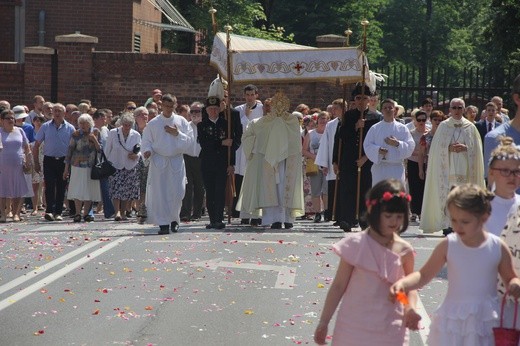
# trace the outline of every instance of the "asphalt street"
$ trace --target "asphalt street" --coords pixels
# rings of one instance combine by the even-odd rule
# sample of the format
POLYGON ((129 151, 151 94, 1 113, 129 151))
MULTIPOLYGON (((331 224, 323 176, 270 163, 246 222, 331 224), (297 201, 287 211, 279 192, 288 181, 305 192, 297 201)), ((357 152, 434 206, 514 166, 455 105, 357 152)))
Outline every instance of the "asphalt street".
MULTIPOLYGON (((0 238, 0 324, 3 328, 0 334, 0 345, 306 345, 313 344, 313 335, 327 291, 336 271, 338 258, 331 250, 331 245, 346 235, 329 223, 316 224, 311 221, 297 221, 293 230, 272 230, 268 228, 241 226, 237 219, 224 230, 205 230, 206 220, 181 224, 180 233, 161 236, 157 234, 158 227, 131 222, 97 221, 90 223, 73 223, 68 217, 62 222, 45 222, 40 215, 19 223, 2 224, 0 238)), ((442 302, 447 284, 445 271, 420 291, 420 312, 423 317, 421 331, 411 333, 411 345, 424 345, 429 325, 429 314, 442 302)), ((424 236, 415 223, 403 235, 416 249, 416 269, 422 265, 442 237, 441 233, 424 236)))

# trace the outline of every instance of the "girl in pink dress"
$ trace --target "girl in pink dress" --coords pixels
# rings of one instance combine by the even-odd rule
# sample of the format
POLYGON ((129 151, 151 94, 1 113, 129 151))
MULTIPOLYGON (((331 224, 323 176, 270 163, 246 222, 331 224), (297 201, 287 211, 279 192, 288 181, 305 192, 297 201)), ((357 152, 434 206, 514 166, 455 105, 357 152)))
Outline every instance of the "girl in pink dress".
POLYGON ((474 184, 466 184, 455 187, 448 195, 446 205, 454 233, 450 234, 439 243, 426 263, 421 269, 396 282, 390 289, 390 298, 394 298, 398 293, 420 288, 433 279, 446 263, 448 274, 448 289, 445 299, 439 308, 434 312, 427 344, 431 346, 455 345, 460 346, 483 346, 494 345, 494 341, 492 328, 498 325, 497 273, 499 273, 509 292, 515 298, 520 297, 520 282, 513 268, 511 254, 506 244, 497 236, 484 230, 484 225, 491 212, 491 201, 495 195, 474 184))
POLYGON ((335 278, 329 290, 319 323, 314 334, 314 339, 317 344, 325 344, 329 322, 341 300, 333 335, 333 345, 408 345, 408 335, 407 328, 417 330, 420 317, 415 311, 416 291, 411 291, 402 300, 404 304, 387 300, 389 287, 399 279, 412 272, 414 267, 414 255, 412 246, 398 235, 407 229, 410 196, 406 193, 404 187, 400 181, 393 179, 378 182, 367 194, 367 219, 369 226, 365 231, 350 234, 333 246, 333 250, 341 257, 335 278))

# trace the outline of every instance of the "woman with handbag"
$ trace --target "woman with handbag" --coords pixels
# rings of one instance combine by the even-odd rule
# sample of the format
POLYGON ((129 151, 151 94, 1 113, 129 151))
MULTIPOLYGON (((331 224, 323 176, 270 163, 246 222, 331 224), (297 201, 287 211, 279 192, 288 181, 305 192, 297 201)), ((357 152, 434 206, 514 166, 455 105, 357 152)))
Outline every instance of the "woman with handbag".
POLYGON ((91 116, 87 114, 82 114, 78 119, 78 123, 79 131, 71 137, 67 154, 65 160, 65 167, 63 175, 64 180, 70 177, 68 186, 67 199, 74 201, 76 214, 73 219, 75 223, 82 221, 81 208, 83 203, 83 220, 87 222, 94 221, 93 216, 88 215, 93 201, 101 201, 100 185, 99 180, 95 180, 91 179, 91 171, 96 159, 96 153, 101 150, 100 141, 100 134, 98 130, 94 128, 94 122, 91 116))
POLYGON ((7 212, 6 209, 7 200, 12 198, 12 204, 13 222, 21 221, 20 214, 22 199, 28 192, 28 187, 24 175, 24 166, 32 161, 29 142, 25 133, 22 129, 14 126, 15 122, 15 116, 13 110, 3 110, 0 115, 2 125, 0 129, 1 144, 0 157, 0 178, 2 182, 0 185, 0 214, 1 212, 0 222, 5 224, 7 212))
MULTIPOLYGON (((313 210, 315 214, 314 218, 314 222, 317 223, 321 222, 322 214, 322 205, 327 206, 328 185, 322 170, 314 162, 319 148, 321 136, 324 133, 325 127, 330 118, 329 112, 323 111, 317 115, 317 127, 314 129, 309 131, 304 138, 302 149, 302 153, 306 160, 306 174, 310 181, 313 210)), ((328 213, 324 212, 325 216, 328 213)))
POLYGON ((125 211, 129 208, 129 203, 133 200, 138 200, 140 196, 140 183, 138 165, 140 154, 141 136, 134 128, 135 119, 132 113, 127 112, 122 114, 119 120, 118 126, 110 131, 108 136, 105 150, 105 154, 107 158, 117 170, 109 179, 110 189, 110 194, 113 202, 115 213, 115 221, 128 220, 125 211))

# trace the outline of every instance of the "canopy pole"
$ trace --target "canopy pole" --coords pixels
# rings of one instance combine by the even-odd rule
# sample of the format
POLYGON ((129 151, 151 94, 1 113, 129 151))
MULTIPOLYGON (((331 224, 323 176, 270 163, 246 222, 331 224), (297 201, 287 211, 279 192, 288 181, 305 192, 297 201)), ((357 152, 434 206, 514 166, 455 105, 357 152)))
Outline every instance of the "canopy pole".
MULTIPOLYGON (((228 95, 228 99, 226 103, 225 115, 227 122, 227 138, 230 139, 231 137, 232 124, 231 113, 231 103, 230 101, 231 89, 233 81, 231 70, 231 40, 230 33, 233 29, 229 24, 225 26, 226 34, 227 63, 227 82, 228 84, 227 89, 228 95)), ((235 184, 235 178, 233 173, 228 172, 226 184, 226 190, 225 194, 226 198, 226 204, 228 216, 228 224, 231 224, 231 220, 233 212, 233 200, 236 195, 235 184)), ((228 167, 231 166, 231 146, 228 146, 228 167)))
POLYGON ((216 20, 216 13, 217 11, 212 5, 208 12, 210 13, 211 17, 212 27, 213 35, 215 36, 217 33, 218 28, 216 20))
MULTIPOLYGON (((364 100, 365 93, 366 77, 365 79, 366 71, 366 45, 367 27, 369 24, 368 20, 365 19, 360 22, 363 27, 363 40, 362 49, 363 53, 362 76, 363 80, 362 81, 361 96, 364 100)), ((359 223, 359 211, 360 207, 359 203, 360 199, 361 167, 358 163, 357 172, 357 182, 356 205, 356 218, 359 223)), ((363 133, 364 128, 362 126, 359 130, 359 139, 358 162, 362 159, 363 139, 363 133)), ((360 119, 364 120, 365 114, 364 108, 361 112, 360 119)))

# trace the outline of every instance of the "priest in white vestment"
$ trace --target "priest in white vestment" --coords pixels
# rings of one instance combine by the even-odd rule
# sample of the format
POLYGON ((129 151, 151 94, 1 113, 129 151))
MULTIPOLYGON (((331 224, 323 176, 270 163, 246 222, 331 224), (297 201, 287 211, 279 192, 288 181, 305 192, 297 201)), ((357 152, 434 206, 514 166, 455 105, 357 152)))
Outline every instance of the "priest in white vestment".
POLYGON ((445 211, 445 204, 447 196, 452 186, 468 183, 476 183, 485 189, 482 146, 479 132, 473 123, 463 117, 465 102, 459 98, 453 98, 450 103, 450 118, 440 123, 433 138, 429 151, 420 228, 426 233, 432 233, 442 229, 445 235, 451 232, 449 217, 445 211))
POLYGON ((162 96, 162 106, 163 112, 149 122, 143 133, 141 149, 145 158, 150 160, 145 202, 148 212, 147 222, 159 225, 159 234, 168 234, 171 226, 172 233, 179 229, 180 212, 187 182, 183 154, 191 154, 194 144, 193 129, 185 118, 174 113, 176 102, 175 96, 167 94, 162 96))
POLYGON ((239 200, 237 204, 237 210, 244 211, 256 216, 262 211, 262 222, 266 225, 270 224, 273 229, 282 229, 282 224, 288 229, 293 227, 295 217, 304 215, 303 179, 302 172, 301 145, 300 128, 298 119, 288 112, 290 102, 280 91, 272 98, 272 111, 264 117, 256 119, 249 123, 242 137, 242 146, 247 160, 247 164, 239 200))
POLYGON ((372 126, 367 133, 363 144, 365 153, 369 160, 373 162, 371 169, 372 177, 372 186, 383 180, 392 178, 399 180, 406 186, 405 165, 404 160, 411 156, 415 147, 415 143, 411 134, 407 127, 403 124, 395 120, 395 109, 396 102, 391 99, 386 99, 382 103, 383 120, 372 126))

